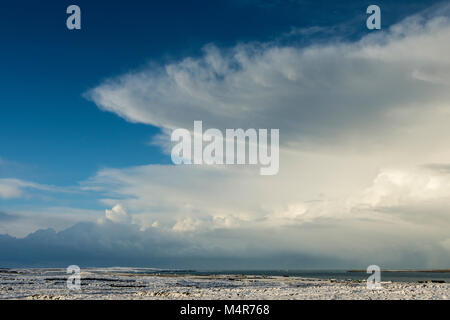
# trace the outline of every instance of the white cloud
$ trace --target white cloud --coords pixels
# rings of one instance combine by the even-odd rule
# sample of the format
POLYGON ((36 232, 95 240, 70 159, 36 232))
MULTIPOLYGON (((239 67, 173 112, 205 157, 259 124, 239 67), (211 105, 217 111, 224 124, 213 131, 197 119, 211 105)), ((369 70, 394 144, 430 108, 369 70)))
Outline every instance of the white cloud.
POLYGON ((202 221, 201 221, 190 217, 183 219, 176 222, 172 229, 173 231, 180 232, 184 232, 195 231, 203 225, 202 221))
POLYGON ((131 222, 131 219, 127 212, 123 206, 119 204, 117 204, 111 209, 113 210, 105 210, 105 214, 106 218, 114 222, 119 223, 127 223, 131 222))
POLYGON ((9 184, 5 183, 2 181, 0 185, 0 197, 4 199, 12 198, 16 198, 21 196, 22 195, 22 191, 20 187, 16 184, 9 184))
POLYGON ((398 206, 415 204, 446 199, 450 200, 450 175, 420 168, 407 170, 393 169, 382 170, 374 180, 373 185, 365 191, 359 201, 360 203, 368 205, 372 207, 398 207, 398 206))
POLYGON ((0 198, 7 199, 14 198, 18 198, 24 196, 26 189, 49 190, 53 189, 51 187, 30 182, 17 179, 0 179, 0 198))

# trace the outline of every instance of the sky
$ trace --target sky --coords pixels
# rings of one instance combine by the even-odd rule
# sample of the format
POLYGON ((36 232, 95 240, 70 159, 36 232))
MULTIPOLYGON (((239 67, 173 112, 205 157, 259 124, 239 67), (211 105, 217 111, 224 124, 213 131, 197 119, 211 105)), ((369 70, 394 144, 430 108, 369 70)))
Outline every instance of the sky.
POLYGON ((374 264, 387 268, 448 268, 450 264, 450 153, 449 149, 450 85, 450 5, 440 1, 305 1, 297 0, 161 1, 79 1, 3 1, 0 13, 0 266, 68 266, 132 266, 192 268, 313 268, 328 269, 364 267, 374 264), (259 167, 247 165, 211 166, 206 165, 174 166, 170 154, 170 132, 178 127, 192 130, 194 120, 202 120, 205 128, 276 128, 280 130, 280 168, 277 176, 259 176, 259 167), (376 3, 381 9, 381 30, 366 29, 366 7, 376 3), (81 30, 66 29, 67 7, 74 3, 81 8, 81 30))

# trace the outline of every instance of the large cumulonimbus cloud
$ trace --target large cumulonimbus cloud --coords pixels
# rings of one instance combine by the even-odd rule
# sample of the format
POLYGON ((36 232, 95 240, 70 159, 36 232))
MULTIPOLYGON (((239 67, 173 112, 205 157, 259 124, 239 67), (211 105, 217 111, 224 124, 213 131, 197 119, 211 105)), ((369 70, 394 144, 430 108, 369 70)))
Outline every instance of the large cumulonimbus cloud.
POLYGON ((290 255, 326 257, 327 261, 343 261, 361 265, 373 263, 395 267, 449 266, 450 260, 449 241, 450 175, 447 169, 450 162, 450 52, 450 23, 448 7, 441 7, 439 11, 410 17, 386 30, 366 36, 355 42, 333 42, 305 47, 283 46, 274 43, 241 45, 226 49, 207 45, 203 56, 185 59, 158 67, 151 66, 108 80, 86 93, 100 108, 114 113, 126 120, 160 127, 164 133, 158 142, 164 144, 171 130, 177 128, 192 129, 194 120, 202 120, 205 128, 280 128, 280 170, 277 176, 259 176, 257 166, 190 166, 150 165, 120 169, 104 168, 81 186, 85 189, 103 193, 102 201, 110 210, 106 211, 106 221, 137 233, 137 242, 145 248, 145 234, 164 234, 165 240, 151 240, 161 249, 172 239, 188 239, 189 249, 196 248, 204 258, 212 252, 225 252, 239 256, 274 256, 277 252, 290 255))
POLYGON ((393 247, 402 248, 406 265, 411 257, 422 257, 428 263, 448 263, 448 238, 450 194, 450 176, 447 171, 435 169, 450 161, 450 55, 450 23, 447 6, 438 13, 412 16, 382 32, 366 36, 356 42, 324 44, 300 48, 273 44, 239 45, 228 50, 207 45, 204 55, 157 67, 149 67, 109 80, 90 91, 88 95, 100 108, 113 112, 129 121, 158 126, 166 133, 175 128, 192 129, 194 120, 203 120, 204 126, 219 128, 279 128, 281 141, 280 173, 273 177, 259 177, 252 166, 146 166, 124 169, 105 169, 85 183, 85 187, 104 191, 107 195, 102 202, 111 207, 120 200, 143 230, 156 227, 176 233, 186 233, 222 247, 233 246, 232 235, 238 235, 242 243, 252 243, 258 238, 262 246, 344 257, 370 261, 365 252, 367 247, 381 260, 396 264, 393 247), (215 231, 230 235, 219 239, 209 233, 215 231), (274 235, 265 240, 258 236, 269 231, 274 235))

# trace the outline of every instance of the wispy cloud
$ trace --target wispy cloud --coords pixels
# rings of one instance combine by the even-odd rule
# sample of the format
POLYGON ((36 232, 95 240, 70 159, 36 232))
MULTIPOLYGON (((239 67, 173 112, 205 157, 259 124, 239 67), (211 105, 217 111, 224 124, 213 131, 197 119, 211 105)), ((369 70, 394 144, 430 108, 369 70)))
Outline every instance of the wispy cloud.
POLYGON ((4 199, 17 198, 22 197, 26 189, 31 189, 44 190, 48 191, 52 189, 50 187, 18 179, 0 179, 0 197, 4 199))

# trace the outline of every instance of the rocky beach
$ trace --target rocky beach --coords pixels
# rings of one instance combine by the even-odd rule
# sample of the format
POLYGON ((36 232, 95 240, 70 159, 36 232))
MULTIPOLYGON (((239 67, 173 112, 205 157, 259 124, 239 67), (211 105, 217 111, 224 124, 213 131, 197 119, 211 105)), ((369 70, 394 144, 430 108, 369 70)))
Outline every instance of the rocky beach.
POLYGON ((0 274, 0 299, 31 299, 58 300, 75 299, 79 300, 116 299, 179 299, 200 300, 204 299, 245 300, 271 299, 288 300, 299 300, 303 299, 312 300, 382 300, 391 299, 448 300, 450 296, 450 283, 437 281, 397 282, 385 281, 381 283, 382 288, 377 290, 368 289, 365 281, 360 280, 324 279, 278 276, 226 274, 216 275, 174 274, 155 273, 151 275, 135 273, 132 269, 97 268, 82 270, 80 276, 80 290, 68 290, 67 281, 70 275, 66 273, 66 269, 1 269, 0 274))

